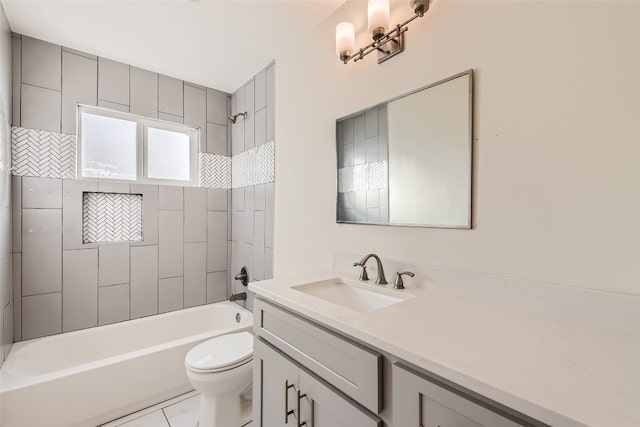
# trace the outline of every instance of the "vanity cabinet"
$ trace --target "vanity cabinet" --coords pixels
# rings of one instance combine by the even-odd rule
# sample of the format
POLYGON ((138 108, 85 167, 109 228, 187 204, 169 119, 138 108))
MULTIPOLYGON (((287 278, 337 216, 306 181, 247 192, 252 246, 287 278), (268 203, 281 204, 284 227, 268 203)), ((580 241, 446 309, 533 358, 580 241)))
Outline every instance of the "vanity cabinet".
POLYGON ((422 374, 400 364, 396 362, 392 369, 394 426, 405 427, 530 427, 545 425, 532 420, 528 420, 524 417, 518 417, 506 408, 487 405, 480 397, 467 395, 441 382, 437 378, 422 374))
POLYGON ((256 338, 254 344, 254 425, 261 427, 302 427, 380 427, 380 420, 364 409, 307 372, 270 345, 260 338, 256 338))

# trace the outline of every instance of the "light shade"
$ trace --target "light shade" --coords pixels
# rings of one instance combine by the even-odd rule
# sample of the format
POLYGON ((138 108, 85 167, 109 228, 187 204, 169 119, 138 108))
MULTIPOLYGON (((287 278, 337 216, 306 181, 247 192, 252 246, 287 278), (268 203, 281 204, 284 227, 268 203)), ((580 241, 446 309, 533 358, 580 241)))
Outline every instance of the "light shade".
POLYGON ((352 55, 355 49, 355 28, 353 24, 349 22, 340 22, 336 27, 336 53, 341 60, 345 60, 352 55))
POLYGON ((368 5, 368 29, 373 38, 377 40, 379 38, 386 32, 389 27, 390 18, 389 17, 389 0, 369 0, 368 5))

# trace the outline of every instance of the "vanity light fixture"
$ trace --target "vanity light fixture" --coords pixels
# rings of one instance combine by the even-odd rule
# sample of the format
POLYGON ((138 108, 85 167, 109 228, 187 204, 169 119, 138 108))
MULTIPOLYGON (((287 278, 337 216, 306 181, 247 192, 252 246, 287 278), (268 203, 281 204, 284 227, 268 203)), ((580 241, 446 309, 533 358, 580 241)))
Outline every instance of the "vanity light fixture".
POLYGON ((355 26, 349 22, 342 22, 336 25, 336 52, 340 60, 345 64, 352 60, 356 63, 370 53, 378 51, 378 63, 381 63, 404 51, 404 34, 408 29, 408 24, 417 18, 424 16, 429 8, 429 0, 410 0, 410 4, 414 12, 414 15, 394 28, 389 30, 389 0, 368 0, 368 29, 373 39, 372 43, 355 51, 355 26))

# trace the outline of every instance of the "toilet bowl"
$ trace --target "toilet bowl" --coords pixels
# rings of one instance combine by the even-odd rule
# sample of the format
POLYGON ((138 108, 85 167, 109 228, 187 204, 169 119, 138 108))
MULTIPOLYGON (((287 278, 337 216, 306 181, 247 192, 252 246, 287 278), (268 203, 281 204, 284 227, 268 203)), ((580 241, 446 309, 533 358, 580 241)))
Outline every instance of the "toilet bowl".
POLYGON ((252 381, 253 336, 247 332, 241 332, 212 338, 196 346, 188 352, 185 358, 186 374, 192 386, 201 393, 201 402, 199 416, 199 427, 239 427, 251 421, 251 407, 250 392, 252 381))

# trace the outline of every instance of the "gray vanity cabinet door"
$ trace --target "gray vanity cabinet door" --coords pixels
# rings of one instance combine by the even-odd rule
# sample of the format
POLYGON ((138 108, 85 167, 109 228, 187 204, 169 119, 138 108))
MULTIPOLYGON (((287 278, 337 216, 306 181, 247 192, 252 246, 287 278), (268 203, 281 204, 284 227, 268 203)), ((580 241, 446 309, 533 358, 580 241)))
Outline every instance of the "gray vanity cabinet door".
POLYGON ((272 349, 259 338, 254 338, 253 403, 253 424, 257 427, 296 427, 297 417, 296 400, 297 396, 296 391, 298 387, 298 367, 272 349))
POLYGON ((306 422, 305 427, 381 427, 381 421, 366 410, 321 382, 303 370, 300 370, 301 417, 300 422, 306 422))
POLYGON ((503 416, 486 406, 480 404, 476 399, 468 398, 463 395, 442 386, 432 379, 425 377, 398 364, 393 365, 393 425, 400 427, 508 427, 541 425, 525 421, 517 423, 503 416))

